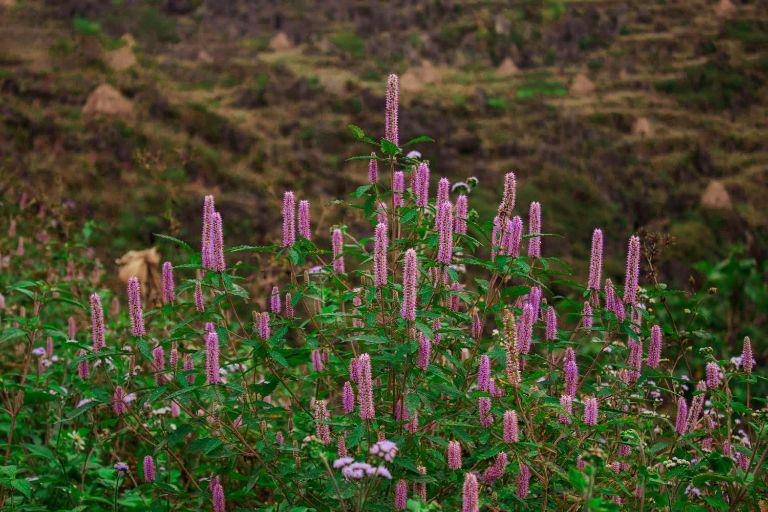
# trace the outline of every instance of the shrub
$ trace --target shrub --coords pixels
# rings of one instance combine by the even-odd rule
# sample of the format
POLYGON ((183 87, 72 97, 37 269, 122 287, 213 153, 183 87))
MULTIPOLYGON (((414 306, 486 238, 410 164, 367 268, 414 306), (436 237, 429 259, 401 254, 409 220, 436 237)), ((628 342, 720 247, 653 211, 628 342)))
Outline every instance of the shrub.
POLYGON ((588 283, 570 282, 568 266, 547 251, 546 209, 535 201, 519 214, 514 173, 506 174, 495 219, 482 218, 470 207, 477 180, 452 185, 442 178, 431 195, 431 163, 405 148, 432 140, 424 136, 399 144, 396 78, 388 82, 385 137, 377 140, 352 125, 353 135, 373 152, 354 159, 367 162, 369 181, 343 201, 366 228, 312 225, 310 202, 292 190, 284 192, 282 238, 271 245, 225 245, 225 223, 211 195, 204 198, 201 250, 177 238, 159 235, 179 251, 174 263, 164 261, 160 275, 132 277, 124 294, 100 289, 99 267, 88 248, 91 224, 80 232, 43 207, 33 216, 26 196, 18 206, 6 204, 4 217, 13 219, 2 245, 2 419, 5 459, 0 471, 1 506, 30 510, 297 510, 577 510, 674 510, 754 509, 766 493, 765 377, 760 366, 762 339, 753 347, 746 338, 736 358, 721 350, 713 332, 701 331, 698 305, 651 277, 642 280, 643 240, 630 236, 624 282, 602 275, 603 231, 594 230, 588 283), (247 278, 253 268, 242 259, 250 252, 267 256, 272 275, 285 275, 264 297, 247 278))

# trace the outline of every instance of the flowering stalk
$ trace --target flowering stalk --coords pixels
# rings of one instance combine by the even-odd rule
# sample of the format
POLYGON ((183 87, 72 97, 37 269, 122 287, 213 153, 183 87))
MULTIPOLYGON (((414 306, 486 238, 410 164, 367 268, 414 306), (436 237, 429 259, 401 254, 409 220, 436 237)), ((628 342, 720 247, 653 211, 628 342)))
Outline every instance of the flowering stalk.
POLYGON ((99 295, 93 292, 90 296, 91 321, 92 327, 91 329, 93 345, 93 350, 97 352, 106 346, 104 326, 104 315, 101 300, 99 295))
POLYGON ((388 77, 386 97, 385 120, 385 139, 396 146, 399 146, 398 119, 398 102, 399 88, 397 75, 392 74, 388 77))
POLYGON ((144 336, 146 333, 144 325, 140 289, 139 279, 135 276, 128 279, 128 297, 130 317, 131 331, 133 336, 138 337, 144 336))
POLYGON ((345 271, 344 258, 342 253, 343 249, 343 236, 340 229, 334 229, 331 236, 332 243, 333 263, 332 263, 334 271, 338 273, 344 273, 345 271))
POLYGON ((359 370, 358 397, 360 409, 360 417, 364 420, 370 420, 375 417, 375 413, 373 397, 373 389, 370 356, 366 353, 359 355, 359 370))
POLYGON ((603 234, 601 229, 597 228, 593 232, 591 249, 591 253, 589 269, 589 277, 587 287, 592 290, 599 291, 601 288, 602 266, 603 254, 603 234))
POLYGON ((529 211, 529 234, 528 257, 541 257, 541 206, 539 202, 532 202, 529 211))
POLYGON ((637 296, 639 275, 640 255, 640 239, 636 236, 632 236, 629 241, 628 248, 626 271, 625 275, 624 302, 634 306, 637 302, 637 296))
POLYGON ((210 331, 205 335, 206 353, 206 383, 210 385, 214 384, 218 384, 221 382, 219 362, 219 343, 218 334, 214 331, 210 331))
POLYGON ((416 298, 417 290, 418 268, 417 254, 414 249, 408 249, 405 254, 403 274, 403 296, 401 308, 401 316, 408 321, 414 321, 416 316, 416 298))
POLYGON ((173 271, 173 267, 171 262, 164 262, 162 268, 162 277, 161 281, 162 289, 162 299, 164 304, 172 302, 175 300, 174 280, 173 271))
POLYGON ((282 245, 285 247, 292 247, 295 243, 295 233, 296 229, 295 224, 295 220, 296 206, 294 193, 291 191, 286 191, 284 194, 282 206, 283 225, 282 232, 282 245))
POLYGON ((387 270, 388 272, 387 261, 388 240, 387 231, 387 225, 379 223, 376 227, 375 232, 375 240, 373 264, 374 276, 373 280, 376 287, 382 287, 386 285, 387 281, 387 270))
POLYGON ((311 240, 310 215, 310 205, 309 201, 305 200, 300 200, 298 207, 298 231, 301 236, 308 240, 311 240))

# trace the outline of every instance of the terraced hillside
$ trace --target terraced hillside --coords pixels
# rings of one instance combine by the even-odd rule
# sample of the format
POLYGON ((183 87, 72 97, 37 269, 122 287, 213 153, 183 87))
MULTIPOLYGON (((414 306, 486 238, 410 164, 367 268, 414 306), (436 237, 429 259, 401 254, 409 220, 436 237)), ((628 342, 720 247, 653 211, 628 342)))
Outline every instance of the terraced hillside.
MULTIPOLYGON (((476 175, 481 185, 471 199, 475 208, 493 209, 502 172, 517 170, 523 209, 532 196, 543 200, 545 228, 570 235, 544 241, 555 251, 584 261, 592 226, 600 225, 612 232, 645 232, 648 247, 659 241, 664 269, 679 270, 698 260, 723 256, 736 243, 758 258, 766 257, 768 225, 768 2, 561 0, 500 2, 397 1, 273 2, 180 0, 111 2, 76 0, 54 2, 2 0, 0 10, 0 143, 3 198, 15 198, 22 189, 51 208, 65 207, 105 223, 100 236, 111 243, 108 261, 127 249, 148 247, 158 231, 196 239, 200 199, 204 193, 215 193, 231 243, 260 243, 276 237, 278 196, 288 187, 312 196, 350 192, 366 179, 365 165, 345 158, 362 152, 345 127, 351 122, 378 136, 383 130, 383 92, 388 72, 401 75, 401 129, 406 137, 427 134, 441 142, 439 153, 424 143, 418 148, 434 162, 433 173, 457 180, 476 175), (166 216, 155 215, 165 205, 166 216)), ((344 214, 330 204, 314 206, 321 240, 334 219, 344 214)), ((610 271, 620 272, 624 238, 609 241, 610 271)))

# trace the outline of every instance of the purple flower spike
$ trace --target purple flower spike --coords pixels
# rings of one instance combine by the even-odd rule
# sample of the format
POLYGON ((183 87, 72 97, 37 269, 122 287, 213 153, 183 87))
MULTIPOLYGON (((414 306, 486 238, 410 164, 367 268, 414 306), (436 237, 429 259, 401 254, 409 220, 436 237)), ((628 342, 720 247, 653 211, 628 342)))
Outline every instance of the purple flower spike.
POLYGON ((313 370, 316 372, 322 372, 324 369, 324 360, 322 352, 318 350, 311 350, 311 359, 313 370))
POLYGON ((332 441, 329 424, 329 414, 327 408, 327 404, 325 400, 317 400, 315 403, 315 410, 316 432, 317 437, 321 440, 322 444, 327 445, 332 441))
POLYGON ((482 355, 479 361, 477 381, 477 386, 478 390, 485 392, 489 392, 490 381, 491 367, 490 358, 486 355, 482 355))
POLYGON ((428 164, 425 162, 421 162, 417 167, 414 183, 414 192, 416 196, 417 206, 422 207, 428 206, 429 196, 429 182, 430 170, 428 164))
POLYGON ((530 471, 529 467, 525 464, 520 463, 520 465, 517 483, 517 494, 521 499, 525 499, 529 492, 530 471))
POLYGON ((217 477, 215 484, 211 487, 212 499, 212 504, 213 512, 226 512, 226 508, 224 491, 219 479, 217 477))
POLYGON ((592 290, 600 290, 601 288, 602 265, 603 255, 603 234, 601 229, 597 228, 593 231, 589 271, 588 288, 592 290))
POLYGON ((478 497, 478 482, 476 476, 472 473, 467 473, 464 480, 462 498, 463 501, 462 506, 462 512, 479 512, 478 497))
POLYGON ((173 267, 171 262, 164 262, 162 268, 162 277, 161 281, 162 285, 162 299, 164 304, 166 304, 174 301, 175 297, 173 267))
POLYGON ((448 442, 447 449, 447 461, 449 469, 453 470, 457 470, 461 468, 462 464, 462 457, 461 446, 458 441, 453 440, 448 442))
POLYGON ((153 370, 155 374, 156 381, 158 384, 162 384, 163 380, 162 372, 164 372, 166 365, 164 348, 159 345, 153 349, 153 370))
POLYGON ((153 457, 148 455, 143 458, 143 466, 144 478, 147 483, 155 482, 156 478, 155 463, 153 457))
POLYGON ((271 290, 270 299, 270 310, 273 314, 278 315, 281 313, 282 304, 281 301, 280 291, 278 286, 273 286, 271 290))
POLYGON ((126 414, 127 410, 126 395, 124 389, 118 385, 115 389, 113 397, 113 409, 116 415, 120 416, 126 414))
POLYGON ((598 403, 596 397, 591 397, 586 399, 585 403, 584 416, 584 423, 593 426, 597 424, 598 418, 598 403))
POLYGON ((349 381, 345 381, 343 388, 342 399, 343 410, 347 413, 353 412, 355 407, 355 399, 353 389, 351 384, 349 381))
POLYGON ((200 282, 201 281, 197 281, 195 285, 194 298, 195 307, 198 312, 205 312, 204 296, 203 298, 202 286, 200 282))
POLYGON ((226 269, 226 265, 224 257, 223 232, 222 218, 219 212, 214 212, 211 224, 211 236, 212 238, 210 246, 212 253, 212 262, 211 270, 218 272, 224 272, 226 269))
POLYGON ((498 217, 502 219, 509 219, 511 216, 515 206, 516 196, 516 175, 512 172, 508 172, 504 178, 504 190, 501 202, 498 209, 498 217))
POLYGON ((429 365, 430 358, 431 352, 431 346, 429 338, 420 331, 418 334, 418 352, 417 367, 420 369, 426 369, 429 365))
POLYGON ((528 354, 531 348, 533 327, 536 317, 536 313, 533 306, 528 301, 523 305, 523 309, 518 326, 519 348, 520 353, 524 354, 528 354))
POLYGON ((717 363, 713 361, 706 363, 706 384, 709 389, 715 389, 719 386, 720 382, 720 369, 717 363))
POLYGON ((578 385, 578 368, 577 364, 575 360, 567 360, 564 365, 565 381, 565 393, 571 397, 575 397, 578 385))
POLYGON ((368 171, 368 179, 370 184, 374 184, 377 183, 378 179, 379 170, 378 161, 374 152, 372 152, 370 156, 368 171))
POLYGON ((486 428, 487 428, 493 423, 494 419, 493 415, 490 413, 491 409, 491 397, 480 397, 478 400, 478 408, 481 425, 486 428))
POLYGON ((300 200, 298 207, 298 231, 301 236, 308 240, 311 240, 310 215, 310 205, 309 201, 305 200, 300 200))
POLYGON ((204 199, 203 214, 202 237, 201 246, 202 266, 205 268, 211 268, 210 255, 210 246, 212 217, 215 210, 214 197, 211 195, 206 195, 204 199))
POLYGON ((263 340, 268 340, 271 334, 270 314, 267 312, 261 312, 256 314, 256 322, 257 330, 259 337, 263 340))
POLYGON ((519 216, 515 216, 512 220, 507 222, 506 231, 507 236, 502 238, 502 250, 505 255, 513 257, 519 257, 521 245, 523 229, 523 225, 522 220, 519 216))
POLYGON ((482 479, 488 485, 503 477, 508 461, 507 453, 502 451, 498 453, 494 462, 484 473, 482 479))
MULTIPOLYGON (((90 372, 88 361, 86 359, 82 359, 77 365, 78 374, 80 378, 84 380, 88 379, 90 372)), ((79 350, 78 357, 83 357, 87 354, 83 350, 79 350)))
POLYGON ((541 206, 539 202, 532 202, 530 206, 529 215, 529 235, 531 235, 529 239, 528 252, 529 257, 541 257, 541 206))
POLYGON ((660 361, 662 349, 662 333, 660 328, 657 324, 651 327, 651 339, 647 359, 647 365, 652 368, 658 368, 660 361))
POLYGON ((416 301, 418 270, 418 263, 416 251, 412 249, 408 249, 405 254, 403 274, 403 295, 401 309, 401 316, 408 321, 414 321, 416 316, 416 301))
POLYGON ((90 295, 90 304, 92 328, 93 351, 97 351, 106 346, 105 338, 103 309, 100 297, 98 294, 94 293, 90 295))
POLYGON ((405 179, 403 171, 396 171, 393 175, 393 207, 397 208, 404 205, 403 195, 405 190, 405 179))
POLYGON ((219 343, 218 334, 214 331, 210 331, 205 335, 206 351, 206 380, 207 384, 217 384, 221 382, 219 360, 219 343))
POLYGON ((387 229, 387 225, 382 223, 376 225, 374 244, 374 286, 379 287, 385 286, 387 282, 387 273, 388 269, 387 262, 388 240, 387 229))
POLYGON ((688 414, 688 410, 687 403, 684 397, 679 397, 677 403, 677 411, 675 428, 678 434, 684 435, 687 429, 688 414))
POLYGON ((143 314, 141 300, 140 286, 138 278, 134 276, 128 279, 128 297, 130 316, 130 320, 132 335, 136 337, 140 337, 146 335, 143 318, 143 314))
POLYGON ((406 480, 401 479, 397 481, 395 489, 394 508, 397 510, 406 510, 407 504, 407 496, 408 492, 406 480))
POLYGON ((549 306, 546 313, 546 325, 545 336, 547 340, 551 341, 557 339, 557 318, 555 310, 553 306, 549 306))
POLYGON ((385 116, 385 139, 397 146, 399 145, 398 120, 398 102, 399 90, 398 77, 394 74, 390 74, 388 78, 387 86, 385 116))
POLYGON ((462 194, 457 198, 455 208, 455 222, 454 231, 458 234, 466 234, 467 230, 468 206, 468 201, 467 196, 462 194))
POLYGON ((289 291, 285 295, 285 316, 290 319, 295 317, 295 311, 292 300, 292 295, 289 291))
POLYGON ((640 246, 640 239, 636 236, 632 236, 629 241, 628 248, 626 272, 625 279, 624 298, 624 302, 631 305, 637 304, 637 297, 641 251, 640 246))
POLYGON ((453 248, 453 207, 449 201, 445 201, 439 204, 437 212, 437 220, 439 237, 437 261, 446 265, 451 264, 453 248))
POLYGON ((582 315, 582 324, 585 329, 591 329, 593 326, 593 312, 592 307, 589 301, 585 301, 583 306, 582 315))
POLYGON ((341 229, 335 229, 332 233, 333 268, 336 273, 344 273, 345 271, 344 258, 342 253, 343 249, 343 235, 341 229))
POLYGON ((449 201, 450 181, 444 177, 439 180, 438 184, 436 200, 436 204, 441 205, 444 201, 449 201))
POLYGON ((744 371, 748 375, 750 375, 754 366, 753 351, 751 345, 751 341, 749 337, 745 336, 743 343, 743 347, 741 359, 741 365, 744 371))
POLYGON ((373 393, 372 374, 370 356, 365 353, 360 355, 358 359, 359 363, 358 401, 359 401, 361 419, 366 420, 370 420, 375 417, 375 413, 373 397, 373 393))
POLYGON ((294 193, 291 191, 284 192, 282 207, 283 225, 282 236, 283 240, 282 243, 284 247, 292 247, 295 243, 295 233, 296 229, 295 222, 296 206, 294 193))
POLYGON ((507 410, 503 417, 503 435, 505 443, 514 443, 519 441, 519 431, 517 413, 513 410, 507 410))

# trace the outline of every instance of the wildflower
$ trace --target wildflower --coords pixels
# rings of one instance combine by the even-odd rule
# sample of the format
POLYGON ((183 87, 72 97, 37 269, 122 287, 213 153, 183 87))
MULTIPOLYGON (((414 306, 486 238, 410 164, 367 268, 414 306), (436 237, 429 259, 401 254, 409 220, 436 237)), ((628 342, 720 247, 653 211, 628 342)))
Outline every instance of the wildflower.
POLYGON ((480 397, 478 400, 478 407, 481 425, 486 428, 492 424, 494 419, 492 414, 490 413, 491 407, 491 399, 488 397, 480 397))
MULTIPOLYGON (((420 500, 426 503, 427 499, 427 491, 426 482, 414 482, 414 494, 418 496, 420 500)), ((426 475, 426 468, 421 465, 417 466, 417 470, 420 475, 426 475)))
POLYGON ((90 304, 92 328, 93 351, 97 351, 106 346, 105 338, 103 309, 100 297, 98 294, 94 293, 90 295, 90 304))
POLYGON ((498 208, 498 217, 504 219, 510 218, 515 206, 516 196, 516 177, 513 171, 505 174, 504 181, 504 188, 502 198, 498 208))
POLYGON ((536 312, 530 302, 525 302, 520 320, 517 329, 519 340, 520 353, 528 354, 531 346, 533 325, 536 318, 536 312))
POLYGON ((123 462, 118 462, 113 466, 116 471, 120 472, 124 472, 129 470, 129 465, 123 462))
POLYGON ((373 455, 378 456, 384 459, 388 462, 392 462, 394 459, 398 451, 397 445, 393 442, 386 439, 381 439, 372 445, 369 450, 369 453, 373 455))
POLYGON ((506 443, 519 442, 519 431, 517 413, 513 410, 509 410, 504 413, 503 420, 503 438, 506 443))
POLYGON ((649 367, 656 368, 659 366, 662 347, 662 335, 660 327, 657 324, 651 327, 651 340, 648 352, 647 360, 647 364, 649 367))
POLYGON ((478 501, 478 484, 476 476, 472 473, 467 473, 464 480, 462 497, 463 501, 463 505, 462 512, 479 512, 478 501))
POLYGON ((201 313, 205 311, 205 307, 201 283, 200 281, 196 281, 194 295, 194 301, 196 310, 201 313))
POLYGON ((388 78, 387 86, 385 116, 385 139, 396 146, 399 146, 398 119, 398 102, 399 90, 398 77, 394 74, 390 74, 388 78))
POLYGON ((205 337, 206 351, 206 384, 217 384, 221 382, 219 362, 219 343, 218 334, 212 331, 207 333, 205 337))
POLYGON ((211 488, 212 500, 212 504, 213 512, 226 512, 225 498, 224 493, 223 487, 220 482, 220 479, 217 477, 214 484, 211 488))
POLYGON ((438 226, 439 237, 437 261, 446 265, 451 263, 453 247, 453 207, 448 200, 438 204, 436 221, 438 226))
POLYGON ((626 377, 628 382, 636 382, 639 378, 642 365, 642 342, 639 341, 629 340, 628 344, 629 348, 628 365, 629 367, 626 371, 626 377))
POLYGON ((490 358, 486 355, 481 355, 478 368, 477 387, 480 391, 487 392, 489 391, 490 375, 491 371, 491 367, 490 358))
POLYGON ((183 371, 188 372, 186 376, 186 380, 189 385, 193 385, 195 380, 195 376, 193 372, 194 370, 194 363, 191 354, 185 354, 183 358, 183 371))
POLYGON ((146 482, 150 483, 155 481, 156 479, 155 463, 153 457, 148 455, 143 458, 143 464, 144 478, 146 482))
POLYGON ((285 247, 292 247, 295 243, 295 220, 296 206, 294 193, 291 191, 286 191, 284 194, 282 206, 283 225, 282 234, 282 245, 285 247))
POLYGON ((532 202, 529 211, 529 235, 531 235, 529 239, 528 254, 529 257, 541 257, 541 206, 539 202, 532 202))
POLYGON ((589 301, 585 301, 583 305, 582 314, 582 324, 585 329, 591 329, 593 325, 593 314, 592 307, 589 301))
POLYGON ((165 353, 163 348, 160 344, 153 349, 153 371, 155 372, 156 382, 159 384, 161 384, 163 380, 161 375, 165 368, 166 363, 165 360, 165 353))
POLYGON ((344 258, 342 253, 343 249, 343 236, 340 229, 334 229, 331 236, 332 241, 333 263, 332 263, 334 271, 338 273, 344 273, 345 271, 344 258))
POLYGON ((553 306, 549 306, 546 313, 546 325, 545 336, 547 340, 557 340, 557 318, 555 310, 553 306))
POLYGON ((633 235, 630 239, 628 248, 626 272, 625 279, 624 297, 623 299, 625 303, 632 305, 636 304, 637 300, 638 280, 639 276, 640 254, 640 238, 633 235))
POLYGON ((173 269, 171 262, 164 262, 162 268, 162 297, 163 303, 169 303, 174 301, 175 297, 173 269))
POLYGON ((602 261, 603 257, 603 234, 601 229, 597 228, 593 232, 591 250, 591 255, 589 269, 589 275, 587 287, 589 290, 599 291, 601 287, 602 261))
POLYGON ((407 505, 407 484, 405 480, 401 479, 396 483, 395 491, 394 506, 396 510, 405 510, 407 505))
POLYGON ((372 420, 375 416, 375 412, 373 398, 373 391, 370 356, 366 353, 359 355, 359 367, 358 398, 360 409, 360 415, 362 420, 372 420))
POLYGON ((379 287, 386 285, 387 281, 387 254, 388 246, 387 225, 379 223, 375 229, 375 240, 373 266, 374 266, 374 286, 379 287))
POLYGON ((421 369, 426 369, 429 365, 431 349, 430 339, 420 331, 418 334, 418 352, 417 367, 421 369))
MULTIPOLYGON (((90 373, 88 361, 85 359, 81 359, 77 365, 77 369, 79 377, 84 380, 88 378, 90 373)), ((86 355, 84 351, 80 349, 78 356, 82 358, 86 355)))
POLYGON ((447 447, 447 461, 449 469, 453 470, 457 470, 461 468, 462 464, 462 459, 461 446, 458 441, 453 440, 448 442, 447 447))
POLYGON ((749 337, 745 335, 743 342, 743 346, 741 358, 741 365, 747 375, 750 375, 754 366, 753 352, 751 345, 751 341, 749 337))
POLYGON ((450 183, 447 178, 443 177, 439 180, 438 185, 436 199, 436 205, 441 205, 445 202, 449 201, 450 183))
POLYGON ((484 326, 481 318, 477 312, 474 312, 471 318, 470 333, 473 339, 479 340, 482 336, 484 326))
POLYGON ((711 361, 706 364, 706 381, 708 389, 715 389, 719 386, 720 380, 720 369, 717 362, 711 361))
POLYGON ((686 401, 684 397, 679 397, 677 403, 677 411, 675 428, 677 432, 681 435, 685 434, 687 427, 687 420, 688 409, 686 401))
POLYGON ((345 381, 344 386, 343 384, 342 401, 343 409, 345 413, 350 413, 354 411, 355 403, 355 399, 354 394, 351 383, 349 381, 345 381))
POLYGON ((486 484, 491 484, 503 476, 507 465, 508 459, 506 452, 503 451, 498 453, 494 462, 484 473, 482 479, 486 484))
POLYGON ((324 370, 323 358, 322 353, 318 350, 312 350, 311 353, 311 359, 313 370, 316 372, 320 372, 324 370))
POLYGON ((430 170, 428 164, 425 162, 420 162, 415 173, 414 186, 414 191, 416 198, 417 206, 422 207, 428 206, 429 194, 429 180, 430 170))
POLYGON ((453 293, 451 293, 448 306, 451 311, 459 311, 460 307, 460 297, 457 292, 461 292, 463 290, 463 286, 459 283, 454 283, 450 285, 449 290, 453 293))
POLYGON ((126 396, 125 392, 122 387, 118 385, 115 389, 113 397, 113 409, 116 415, 120 416, 126 414, 127 410, 127 403, 126 396))
POLYGON ((522 237, 523 227, 522 219, 517 215, 510 220, 507 221, 501 242, 501 251, 503 255, 514 257, 519 257, 522 237))
POLYGON ((691 432, 695 427, 703 408, 706 399, 706 395, 704 392, 707 388, 706 382, 702 381, 699 381, 696 386, 697 395, 696 393, 692 398, 688 418, 688 428, 691 432))
POLYGON ((128 279, 128 296, 130 316, 130 320, 132 335, 137 337, 144 336, 146 333, 143 320, 143 316, 140 292, 140 286, 138 278, 134 276, 128 279))
POLYGON ((327 408, 327 404, 325 400, 317 400, 315 403, 315 411, 316 433, 318 437, 325 446, 331 443, 331 437, 329 425, 328 426, 329 414, 327 408))
POLYGON ((517 482, 517 494, 521 499, 525 499, 529 493, 529 489, 530 471, 529 467, 525 464, 520 464, 517 482))
POLYGON ((408 249, 405 254, 403 274, 403 296, 401 310, 401 316, 406 320, 411 321, 415 320, 416 312, 416 301, 418 270, 418 262, 416 252, 412 249, 408 249))
POLYGON ((456 200, 454 220, 455 221, 454 232, 458 234, 466 234, 467 230, 468 204, 468 200, 466 195, 462 194, 456 200))
POLYGON ((566 361, 564 365, 565 394, 575 398, 578 384, 578 367, 575 359, 566 361))
POLYGON ((591 397, 586 399, 585 403, 584 418, 584 423, 593 426, 597 424, 598 414, 598 403, 596 397, 591 397))
POLYGON ((375 184, 378 180, 378 161, 374 152, 371 152, 368 169, 368 179, 370 184, 375 184))
POLYGON ((300 200, 298 207, 298 231, 301 236, 308 240, 312 239, 311 238, 310 219, 310 205, 309 201, 305 200, 300 200))
POLYGON ((270 314, 266 312, 255 313, 256 319, 256 324, 257 330, 259 337, 263 340, 268 340, 271 334, 270 319, 270 314))
POLYGON ((403 171, 395 171, 393 174, 393 208, 397 208, 404 205, 403 194, 405 190, 405 180, 403 171))
POLYGON ((208 268, 217 272, 223 272, 226 270, 226 266, 224 257, 223 234, 222 218, 219 212, 214 212, 211 218, 211 233, 210 231, 211 240, 209 244, 210 258, 210 265, 208 268))
POLYGON ((292 295, 289 291, 285 295, 285 317, 290 319, 295 317, 295 312, 292 300, 292 295))

